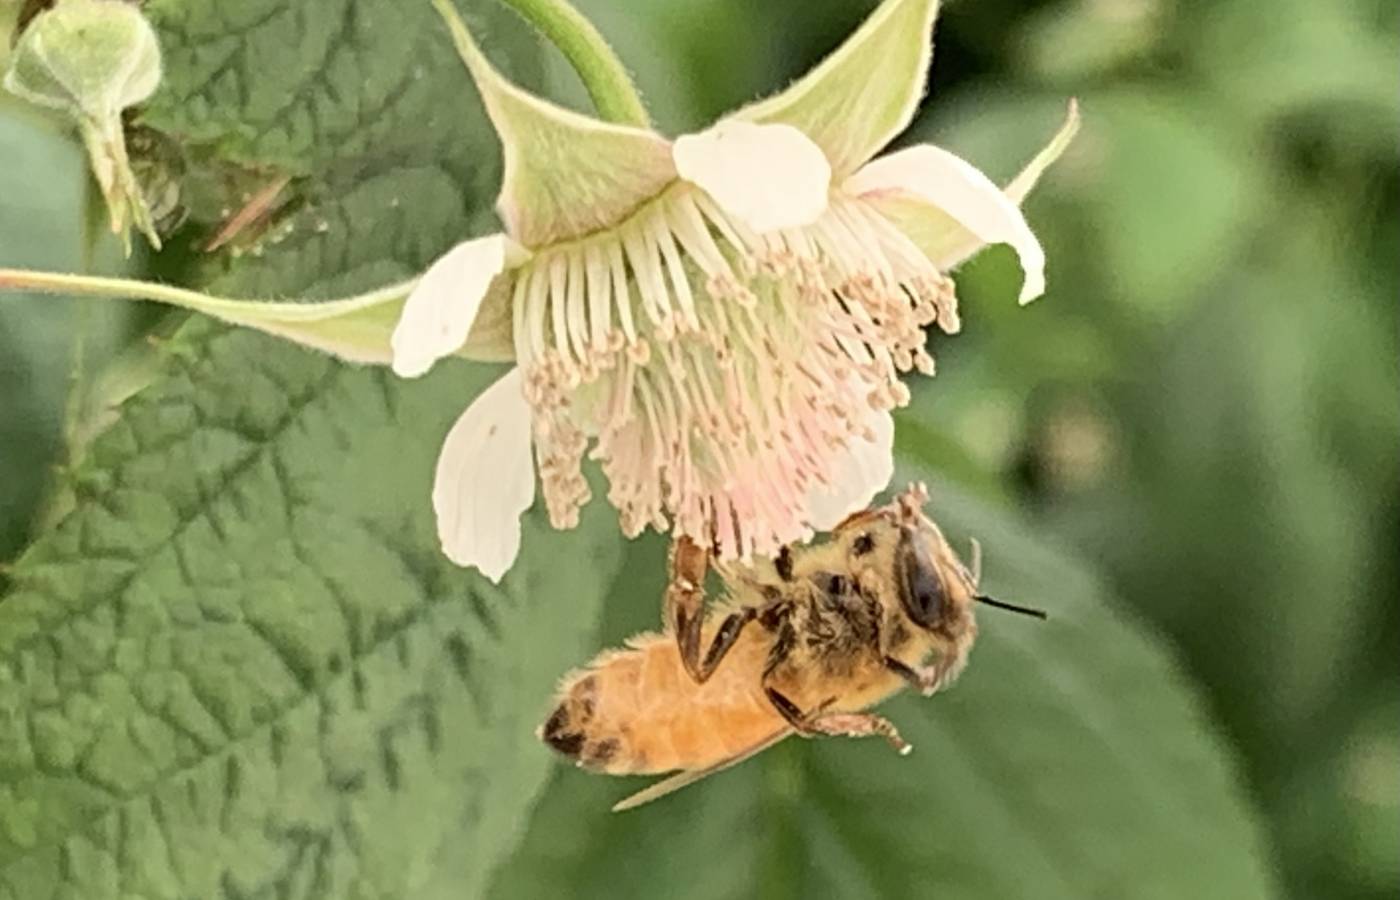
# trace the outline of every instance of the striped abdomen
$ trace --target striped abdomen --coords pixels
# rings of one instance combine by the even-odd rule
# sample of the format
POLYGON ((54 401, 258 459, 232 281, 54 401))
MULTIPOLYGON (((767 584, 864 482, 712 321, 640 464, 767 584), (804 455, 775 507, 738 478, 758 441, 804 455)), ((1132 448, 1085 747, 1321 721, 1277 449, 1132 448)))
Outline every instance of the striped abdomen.
POLYGON ((741 636, 712 677, 698 686, 683 668, 674 636, 649 633, 633 638, 626 649, 605 652, 585 669, 568 677, 562 686, 559 704, 538 733, 550 746, 589 769, 610 774, 644 774, 707 768, 759 745, 786 729, 786 724, 765 698, 761 684, 768 644, 761 629, 753 628, 741 636))

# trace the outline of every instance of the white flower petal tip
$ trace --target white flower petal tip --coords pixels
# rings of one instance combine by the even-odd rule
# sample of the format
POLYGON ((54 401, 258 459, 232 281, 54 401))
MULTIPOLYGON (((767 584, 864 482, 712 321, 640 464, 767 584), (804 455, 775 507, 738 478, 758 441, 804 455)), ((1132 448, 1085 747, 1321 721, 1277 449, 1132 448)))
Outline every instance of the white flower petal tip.
POLYGON ((498 583, 514 562, 521 545, 520 516, 534 503, 535 481, 531 444, 530 411, 523 396, 520 370, 516 367, 483 391, 456 422, 446 437, 437 465, 432 498, 443 553, 456 564, 479 569, 490 580, 498 583))
POLYGON ((425 374, 437 360, 456 352, 464 343, 493 279, 507 267, 508 257, 514 255, 507 237, 497 234, 460 243, 433 263, 411 291, 391 337, 392 369, 399 377, 412 378, 425 374))
POLYGON ((1023 306, 1045 293, 1044 252, 1017 205, 980 170, 951 152, 929 145, 918 145, 878 158, 857 171, 844 185, 846 190, 857 195, 902 194, 910 195, 940 209, 984 244, 1006 243, 1017 253, 1023 272, 1019 301, 1023 306))
POLYGON ((707 192, 723 209, 759 233, 811 225, 827 208, 832 169, 821 149, 797 128, 784 124, 764 124, 728 119, 700 133, 678 137, 671 150, 678 175, 707 192))
POLYGON ((807 496, 807 517, 810 525, 820 531, 829 531, 850 514, 869 506, 876 494, 887 487, 893 475, 893 449, 894 425, 891 413, 884 411, 873 412, 866 423, 875 440, 866 440, 859 436, 853 437, 842 456, 833 462, 830 485, 819 486, 807 496))

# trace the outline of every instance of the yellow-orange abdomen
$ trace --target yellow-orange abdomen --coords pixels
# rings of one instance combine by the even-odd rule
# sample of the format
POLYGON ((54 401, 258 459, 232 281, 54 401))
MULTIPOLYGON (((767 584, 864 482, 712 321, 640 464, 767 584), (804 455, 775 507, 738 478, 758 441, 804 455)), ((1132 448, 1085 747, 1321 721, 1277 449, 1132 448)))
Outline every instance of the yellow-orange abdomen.
POLYGON ((773 738, 788 727, 764 696, 761 683, 768 645, 756 627, 741 637, 708 681, 699 686, 683 668, 674 636, 650 633, 634 638, 626 649, 605 652, 586 668, 565 680, 558 705, 539 732, 543 740, 584 767, 611 774, 644 774, 707 768, 773 738))

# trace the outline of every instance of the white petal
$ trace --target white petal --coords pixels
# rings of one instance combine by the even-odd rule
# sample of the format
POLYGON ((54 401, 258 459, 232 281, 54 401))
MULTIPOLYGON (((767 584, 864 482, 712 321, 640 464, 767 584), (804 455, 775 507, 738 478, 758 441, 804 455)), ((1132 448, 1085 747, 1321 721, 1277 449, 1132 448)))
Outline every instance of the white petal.
POLYGON ((822 150, 796 127, 784 124, 763 124, 727 119, 700 133, 678 137, 672 148, 674 163, 680 176, 707 191, 722 208, 758 233, 810 225, 826 210, 832 170, 822 150))
POLYGON ((1020 210, 986 175, 966 161, 949 152, 930 145, 919 145, 878 158, 855 173, 843 186, 855 195, 898 193, 911 195, 939 208, 983 242, 1008 244, 1017 252, 1023 271, 1023 282, 1019 298, 1023 305, 1044 293, 1044 252, 1020 210))
POLYGON ((521 540, 520 516, 534 502, 535 480, 531 446, 530 411, 524 398, 519 368, 514 368, 481 393, 452 427, 445 441, 437 465, 432 496, 440 541, 445 555, 457 565, 474 566, 494 582, 499 582, 518 554, 521 540))
POLYGON ((817 530, 829 531, 848 515, 869 506, 876 494, 888 486, 893 474, 893 451, 894 423, 889 411, 873 412, 867 423, 874 433, 875 441, 867 441, 860 437, 853 438, 841 458, 831 468, 832 484, 828 487, 819 487, 808 496, 808 523, 817 530))
POLYGON ((401 377, 417 377, 427 372, 436 361, 457 351, 464 343, 492 281, 506 266, 507 238, 497 234, 460 243, 434 262, 410 293, 391 339, 393 371, 401 377))

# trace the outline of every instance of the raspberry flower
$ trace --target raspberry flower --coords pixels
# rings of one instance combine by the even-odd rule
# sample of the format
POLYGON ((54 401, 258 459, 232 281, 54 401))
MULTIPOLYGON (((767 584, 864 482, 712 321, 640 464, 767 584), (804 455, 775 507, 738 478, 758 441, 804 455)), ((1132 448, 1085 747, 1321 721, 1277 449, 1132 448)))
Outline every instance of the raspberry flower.
POLYGON ((562 109, 511 84, 492 66, 447 2, 438 2, 501 138, 506 169, 498 207, 506 232, 465 241, 436 261, 408 298, 392 340, 394 371, 411 378, 453 353, 510 358, 516 366, 475 400, 448 434, 438 466, 433 499, 447 555, 494 576, 511 563, 518 541, 517 516, 533 502, 536 469, 553 525, 571 528, 591 493, 581 471, 585 456, 599 462, 624 532, 631 537, 648 527, 705 541, 725 560, 768 555, 866 505, 892 476, 892 410, 908 400, 901 372, 934 372, 923 329, 959 330, 956 294, 946 270, 987 243, 1008 243, 1021 259, 1023 304, 1044 292, 1044 254, 1016 204, 1073 134, 1074 118, 1005 193, 969 163, 936 146, 920 145, 870 160, 915 114, 930 59, 934 0, 888 0, 832 56, 787 91, 729 115, 707 130, 670 141, 647 129, 602 122, 562 109))
MULTIPOLYGON (((923 329, 959 330, 956 296, 949 270, 987 244, 1007 243, 1020 258, 1022 304, 1044 293, 1044 255, 1018 204, 1070 142, 1079 122, 1074 107, 1059 133, 1004 190, 967 162, 936 146, 918 145, 871 159, 911 121, 924 90, 937 0, 886 0, 840 48, 787 90, 732 113, 704 131, 670 140, 653 131, 619 66, 610 69, 620 100, 571 55, 608 122, 562 108, 511 84, 490 62, 448 0, 435 0, 502 142, 504 175, 497 206, 505 231, 469 239, 446 252, 419 279, 352 298, 313 304, 230 300, 161 285, 0 270, 0 287, 135 296, 175 303, 364 363, 389 363, 400 377, 418 377, 448 355, 514 365, 471 403, 447 434, 436 468, 433 501, 443 551, 453 560, 499 581, 519 552, 521 514, 534 503, 537 476, 552 524, 571 528, 590 495, 584 460, 597 461, 625 535, 649 528, 702 541, 726 561, 769 555, 867 505, 892 477, 893 409, 908 401, 903 372, 934 372, 923 329)), ((616 60, 578 17, 565 53, 593 42, 604 73, 616 60)))

